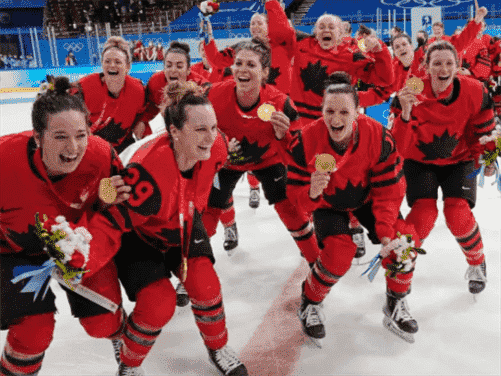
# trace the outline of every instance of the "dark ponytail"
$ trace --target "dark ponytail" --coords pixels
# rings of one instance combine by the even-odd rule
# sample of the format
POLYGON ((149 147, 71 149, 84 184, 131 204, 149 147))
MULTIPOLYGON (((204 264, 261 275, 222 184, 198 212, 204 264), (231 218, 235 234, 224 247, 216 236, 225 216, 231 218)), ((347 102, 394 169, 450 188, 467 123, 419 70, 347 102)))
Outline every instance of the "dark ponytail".
POLYGON ((324 99, 327 94, 337 94, 341 93, 352 94, 356 108, 359 104, 359 99, 357 91, 355 87, 351 85, 351 76, 345 72, 338 71, 333 73, 325 80, 324 85, 324 99))
POLYGON ((79 94, 72 94, 75 90, 67 77, 61 76, 57 77, 47 76, 47 82, 42 83, 41 87, 33 106, 31 115, 33 128, 37 133, 42 134, 47 128, 49 115, 54 115, 61 112, 73 110, 83 113, 88 120, 89 114, 83 99, 79 94))
POLYGON ((165 62, 165 59, 169 53, 176 53, 184 55, 186 59, 188 69, 190 66, 191 61, 190 54, 190 48, 188 44, 179 42, 177 41, 172 41, 168 49, 165 54, 164 60, 165 62))

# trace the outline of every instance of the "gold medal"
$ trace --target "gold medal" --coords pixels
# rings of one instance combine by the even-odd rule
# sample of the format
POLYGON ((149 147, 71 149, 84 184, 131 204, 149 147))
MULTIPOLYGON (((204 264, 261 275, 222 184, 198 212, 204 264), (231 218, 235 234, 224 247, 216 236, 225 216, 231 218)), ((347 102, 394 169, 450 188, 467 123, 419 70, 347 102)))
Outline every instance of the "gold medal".
POLYGON ((263 121, 270 121, 272 113, 276 111, 275 107, 273 105, 269 104, 263 104, 258 108, 257 113, 258 117, 263 121))
POLYGON ((334 171, 336 167, 336 163, 335 159, 332 155, 328 154, 319 154, 321 155, 317 155, 315 163, 316 170, 319 172, 330 172, 334 171))
POLYGON ((415 95, 419 94, 423 91, 424 87, 424 83, 420 78, 416 77, 412 77, 406 81, 406 85, 415 95))
POLYGON ((116 200, 117 196, 117 191, 115 187, 114 187, 112 183, 111 178, 103 178, 100 182, 99 186, 99 190, 98 194, 100 199, 104 202, 108 204, 112 203, 116 200))
POLYGON ((358 46, 361 51, 364 52, 368 49, 367 48, 365 44, 365 40, 364 39, 360 39, 358 42, 358 46))

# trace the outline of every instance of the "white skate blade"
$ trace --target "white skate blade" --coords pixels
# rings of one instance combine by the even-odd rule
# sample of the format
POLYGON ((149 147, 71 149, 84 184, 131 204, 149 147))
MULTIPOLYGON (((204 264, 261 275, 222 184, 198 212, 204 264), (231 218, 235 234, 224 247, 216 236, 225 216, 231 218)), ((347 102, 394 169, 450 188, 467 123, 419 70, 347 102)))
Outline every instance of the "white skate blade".
MULTIPOLYGON (((309 344, 313 345, 318 348, 322 348, 323 344, 323 338, 315 338, 308 335, 303 326, 302 329, 302 330, 309 344)), ((298 308, 297 313, 298 317, 301 321, 300 315, 300 312, 298 308)))
POLYGON ((238 248, 238 246, 236 247, 231 250, 227 251, 226 252, 228 256, 228 257, 232 257, 236 252, 238 248))
POLYGON ((395 324, 389 317, 385 316, 383 320, 383 326, 389 330, 391 332, 402 339, 409 343, 414 343, 415 341, 413 334, 403 331, 395 325, 395 324))
POLYGON ((305 335, 307 338, 310 344, 311 344, 317 348, 322 348, 323 346, 323 339, 319 339, 308 336, 305 332, 305 335))
POLYGON ((478 293, 476 294, 471 294, 473 297, 473 302, 476 303, 480 301, 481 300, 480 295, 482 294, 478 293))

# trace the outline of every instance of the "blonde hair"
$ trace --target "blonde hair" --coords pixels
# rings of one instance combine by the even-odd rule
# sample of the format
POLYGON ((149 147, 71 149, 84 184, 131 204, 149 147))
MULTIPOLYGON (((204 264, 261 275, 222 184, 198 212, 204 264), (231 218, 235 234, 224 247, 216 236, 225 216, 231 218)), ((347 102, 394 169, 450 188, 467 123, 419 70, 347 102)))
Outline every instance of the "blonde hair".
POLYGON ((132 58, 128 42, 124 39, 121 37, 116 36, 112 36, 105 42, 102 53, 102 57, 104 57, 105 52, 110 49, 112 48, 116 48, 121 51, 126 55, 127 63, 127 64, 131 64, 132 60, 132 58))
POLYGON ((329 14, 328 15, 327 13, 320 16, 315 23, 313 30, 313 34, 316 34, 316 32, 318 24, 326 18, 332 18, 335 24, 336 23, 340 23, 342 27, 343 26, 343 22, 341 18, 335 15, 329 14))

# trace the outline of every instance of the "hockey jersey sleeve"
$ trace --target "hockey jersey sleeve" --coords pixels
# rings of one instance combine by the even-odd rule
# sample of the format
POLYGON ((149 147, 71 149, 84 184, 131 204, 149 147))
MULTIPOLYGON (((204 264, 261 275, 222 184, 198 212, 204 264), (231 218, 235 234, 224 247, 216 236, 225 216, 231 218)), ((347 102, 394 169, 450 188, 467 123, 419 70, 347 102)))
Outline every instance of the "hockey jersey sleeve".
POLYGON ((222 52, 218 51, 214 38, 207 44, 206 45, 204 41, 204 49, 206 56, 207 60, 213 69, 219 70, 223 70, 227 67, 231 66, 233 64, 234 56, 234 50, 230 47, 225 48, 222 52))
POLYGON ((127 225, 123 221, 120 225, 115 219, 121 217, 123 213, 119 213, 112 216, 111 212, 115 211, 119 212, 118 207, 112 207, 99 212, 88 213, 81 218, 76 225, 78 227, 83 226, 93 235, 90 244, 89 260, 86 267, 89 271, 82 277, 86 279, 90 278, 110 261, 119 249, 121 242, 121 237, 127 225))
POLYGON ((141 121, 145 123, 148 123, 157 116, 160 110, 156 102, 155 93, 155 89, 151 87, 151 83, 148 81, 145 92, 145 98, 146 102, 145 109, 140 118, 140 122, 141 121))
MULTIPOLYGON (((101 204, 93 208, 98 210, 87 211, 76 224, 77 227, 84 226, 92 235, 90 246, 89 260, 87 265, 88 272, 84 274, 84 279, 90 278, 110 261, 114 257, 120 246, 122 234, 131 230, 130 220, 126 208, 121 204, 117 205, 105 206, 101 204)), ((111 152, 111 160, 109 174, 110 177, 122 174, 124 168, 114 148, 110 146, 111 152)))
POLYGON ((391 55, 388 49, 384 43, 381 43, 381 51, 370 54, 374 58, 374 62, 369 63, 364 67, 357 70, 355 76, 367 83, 371 83, 375 85, 384 87, 392 84, 395 79, 391 55))
POLYGON ((396 91, 396 82, 393 82, 390 86, 386 87, 372 87, 365 91, 358 91, 359 101, 359 105, 364 108, 381 104, 388 100, 392 94, 396 91))
POLYGON ((312 212, 320 206, 322 194, 315 200, 310 198, 309 193, 311 182, 311 175, 313 172, 308 169, 308 165, 307 158, 305 154, 304 145, 302 139, 302 132, 298 131, 292 140, 287 155, 287 195, 291 200, 294 203, 300 207, 308 213, 312 212))
POLYGON ((271 44, 283 45, 289 52, 289 57, 292 58, 293 50, 293 46, 295 38, 295 33, 289 22, 285 13, 278 1, 271 1, 264 4, 267 11, 268 19, 268 35, 271 44))
POLYGON ((396 149, 395 141, 389 131, 382 127, 381 150, 378 161, 372 168, 369 174, 370 182, 370 190, 373 203, 373 211, 376 221, 375 228, 379 239, 386 237, 393 239, 395 236, 395 227, 400 207, 404 197, 406 186, 403 168, 403 159, 396 149))
POLYGON ((493 108, 493 102, 488 90, 485 86, 481 86, 483 91, 480 107, 470 118, 466 127, 466 136, 469 143, 471 153, 476 162, 479 156, 485 152, 485 146, 480 142, 480 138, 484 136, 490 136, 495 127, 494 113, 493 108))
POLYGON ((464 29, 460 34, 451 36, 450 38, 450 42, 456 49, 459 56, 463 50, 464 51, 468 47, 475 38, 481 29, 482 25, 481 23, 477 23, 474 21, 470 21, 464 29))

